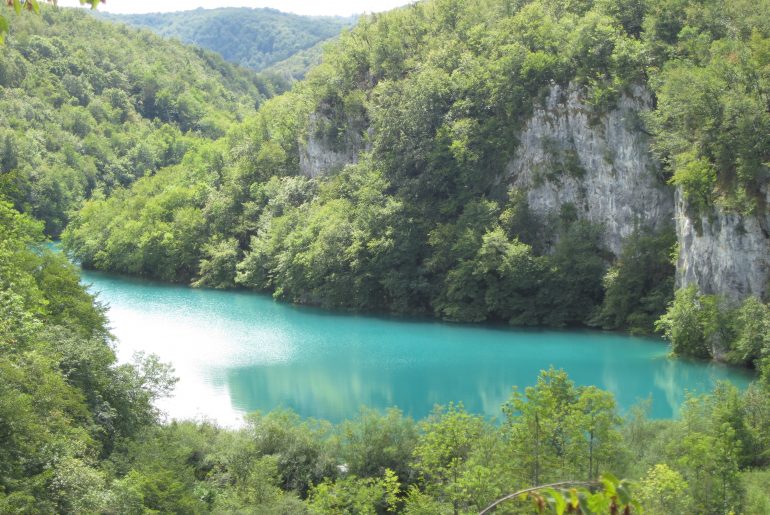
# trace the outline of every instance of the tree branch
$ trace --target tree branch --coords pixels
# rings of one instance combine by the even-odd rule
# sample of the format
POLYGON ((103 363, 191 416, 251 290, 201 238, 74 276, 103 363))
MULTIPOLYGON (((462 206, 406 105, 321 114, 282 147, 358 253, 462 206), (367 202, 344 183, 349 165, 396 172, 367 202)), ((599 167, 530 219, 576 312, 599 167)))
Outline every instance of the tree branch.
POLYGON ((600 486, 600 483, 593 481, 594 482, 580 481, 563 481, 524 489, 511 494, 509 494, 495 501, 479 513, 479 515, 485 515, 489 513, 502 503, 515 498, 526 493, 532 492, 548 488, 558 488, 570 486, 583 486, 587 487, 596 486, 600 486))

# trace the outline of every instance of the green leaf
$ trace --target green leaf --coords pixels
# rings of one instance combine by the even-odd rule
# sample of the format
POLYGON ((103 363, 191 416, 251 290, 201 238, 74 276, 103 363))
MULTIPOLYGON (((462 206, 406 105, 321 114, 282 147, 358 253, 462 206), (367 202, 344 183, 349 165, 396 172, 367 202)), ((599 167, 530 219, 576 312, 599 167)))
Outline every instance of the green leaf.
POLYGON ((579 499, 579 506, 582 511, 585 515, 595 515, 595 512, 590 505, 587 498, 583 495, 581 495, 579 499))
POLYGON ((563 515, 565 511, 567 506, 567 502, 563 495, 558 491, 552 488, 549 488, 543 491, 552 499, 554 505, 554 509, 557 515, 563 515))
POLYGON ((601 482, 603 485, 608 496, 612 497, 616 494, 616 490, 619 480, 613 475, 609 473, 604 473, 601 477, 601 482))
POLYGON ((631 501, 631 495, 626 484, 621 483, 617 488, 616 492, 619 501, 624 505, 628 505, 631 501))
POLYGON ((22 8, 22 6, 20 0, 13 0, 13 6, 16 13, 18 14, 21 12, 22 8))
POLYGON ((612 502, 612 498, 608 496, 603 492, 597 492, 599 493, 588 495, 586 501, 587 504, 594 513, 608 513, 610 506, 612 502))
POLYGON ((578 508, 580 500, 578 496, 577 490, 575 488, 571 488, 569 491, 570 497, 570 503, 573 509, 574 509, 578 508))
POLYGON ((37 14, 39 14, 39 5, 37 0, 27 0, 32 7, 33 11, 37 14))

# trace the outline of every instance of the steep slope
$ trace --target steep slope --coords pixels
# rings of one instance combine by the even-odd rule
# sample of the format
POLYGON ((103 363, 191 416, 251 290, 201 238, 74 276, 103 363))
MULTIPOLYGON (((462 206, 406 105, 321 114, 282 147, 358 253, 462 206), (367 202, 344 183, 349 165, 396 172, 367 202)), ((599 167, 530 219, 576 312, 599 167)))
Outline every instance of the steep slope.
MULTIPOLYGON (((763 5, 715 0, 672 3, 666 0, 573 2, 546 0, 528 2, 433 0, 361 20, 295 91, 264 106, 256 118, 232 134, 219 188, 185 207, 209 216, 198 232, 209 239, 184 261, 166 253, 170 267, 198 272, 174 278, 216 288, 240 285, 274 292, 277 297, 296 302, 348 308, 431 313, 455 321, 503 320, 518 324, 585 324, 649 331, 675 290, 671 255, 677 228, 680 283, 737 298, 767 294, 766 239, 759 223, 767 212, 762 196, 768 176, 768 44, 770 32, 763 5), (719 212, 730 218, 733 229, 751 231, 737 249, 724 249, 725 242, 739 240, 720 237, 719 212), (687 237, 689 219, 697 236, 687 237)), ((70 234, 70 244, 86 265, 154 276, 158 262, 145 259, 148 250, 118 247, 108 255, 96 255, 93 250, 119 241, 126 227, 141 227, 141 215, 131 211, 151 200, 160 183, 185 188, 193 186, 167 174, 122 198, 92 203, 70 234), (105 212, 116 223, 106 233, 89 220, 105 212)))
POLYGON ((770 212, 765 211, 755 214, 742 214, 716 207, 705 214, 693 212, 684 196, 680 193, 677 202, 676 219, 680 245, 680 251, 677 267, 677 283, 681 288, 693 285, 705 294, 721 294, 737 301, 752 296, 767 299, 770 289, 770 212))
POLYGON ((252 9, 248 8, 232 8, 198 9, 190 11, 128 15, 97 14, 108 20, 148 29, 164 37, 176 39, 219 53, 227 61, 259 71, 289 58, 295 54, 333 37, 352 24, 353 19, 338 17, 315 17, 295 15, 267 8, 252 9))
POLYGON ((194 143, 222 136, 229 126, 250 113, 265 96, 253 74, 228 64, 215 54, 168 41, 144 32, 99 21, 78 10, 44 8, 41 16, 11 16, 11 30, 0 57, 0 190, 21 209, 45 221, 47 234, 55 236, 65 227, 70 212, 91 194, 107 195, 140 177, 153 174, 157 169, 179 162, 186 151, 194 143))
MULTIPOLYGON (((212 79, 165 91, 109 63, 127 63, 117 48, 104 55, 84 43, 120 35, 86 22, 79 32, 20 39, 0 66, 4 89, 2 185, 33 186, 49 172, 44 161, 26 161, 29 148, 77 176, 93 158, 103 194, 94 195, 67 230, 68 245, 88 265, 217 287, 240 285, 274 291, 278 298, 360 309, 425 310, 453 320, 493 319, 554 325, 581 322, 646 331, 673 291, 672 234, 663 228, 676 200, 681 281, 739 298, 760 290, 715 277, 746 278, 766 239, 770 33, 767 2, 622 0, 517 2, 436 0, 362 22, 293 93, 264 103, 258 113, 239 123, 241 97, 212 79), (136 155, 119 153, 168 136, 173 158, 142 169, 136 155), (188 93, 217 121, 214 130, 171 102, 188 93), (149 170, 127 178, 127 187, 109 188, 111 152, 123 159, 121 170, 149 170), (685 279, 690 266, 704 271, 685 279)), ((152 401, 174 385, 167 368, 152 358, 117 366, 102 306, 83 288, 72 264, 47 249, 41 225, 0 200, 0 512, 5 513, 425 513, 478 512, 507 492, 537 484, 601 477, 607 490, 541 490, 502 509, 537 512, 577 495, 591 507, 615 505, 630 494, 615 476, 638 480, 630 492, 652 513, 767 513, 770 454, 770 308, 751 295, 740 306, 684 288, 661 321, 677 353, 713 357, 717 338, 729 338, 729 358, 763 367, 761 378, 743 393, 723 382, 712 394, 688 398, 677 421, 647 420, 643 406, 622 416, 610 392, 573 384, 562 370, 543 371, 533 386, 512 392, 498 424, 449 404, 418 424, 395 408, 384 414, 362 409, 359 418, 336 426, 283 411, 250 415, 243 430, 230 431, 206 422, 161 423, 152 401)), ((151 54, 133 61, 155 60, 175 76, 201 72, 182 50, 170 64, 151 54)), ((129 51, 135 34, 116 41, 129 51)), ((149 37, 161 52, 175 49, 149 37)), ((55 174, 50 190, 67 183, 55 174)), ((65 27, 81 23, 64 15, 65 27)))
MULTIPOLYGON (((593 64, 588 59, 600 50, 597 36, 609 30, 618 49, 639 44, 608 14, 581 9, 558 16, 551 3, 534 3, 517 10, 500 1, 471 6, 460 2, 434 1, 367 18, 326 55, 326 62, 292 93, 265 105, 255 120, 231 136, 231 151, 227 155, 220 189, 183 207, 206 213, 206 222, 195 231, 210 240, 185 256, 118 243, 136 240, 124 231, 155 226, 176 211, 147 218, 141 213, 170 187, 195 187, 177 171, 141 183, 133 193, 90 204, 69 232, 68 243, 85 265, 218 286, 232 286, 237 284, 276 291, 276 295, 296 302, 404 312, 429 311, 452 320, 502 319, 516 323, 560 325, 590 321, 603 298, 602 278, 613 257, 601 226, 607 219, 590 219, 559 204, 547 213, 530 209, 522 188, 514 187, 509 163, 514 159, 521 133, 551 82, 572 83, 585 96, 602 89, 606 77, 616 77, 615 90, 606 89, 607 104, 614 104, 642 78, 631 55, 610 63, 607 55, 593 64), (196 274, 173 276, 168 270, 198 270, 196 274), (572 40, 572 54, 554 53, 572 40), (106 229, 96 219, 112 220, 106 229)), ((661 269, 662 277, 672 274, 653 252, 653 263, 636 263, 639 273, 651 267, 661 269)), ((644 185, 654 193, 660 188, 652 168, 644 185)), ((619 238, 634 234, 634 227, 623 227, 612 245, 620 253, 619 238)), ((658 284, 640 286, 638 297, 647 298, 658 284)), ((638 223, 640 237, 659 225, 638 223)), ((217 181, 210 172, 199 170, 196 179, 217 181)), ((663 307, 651 306, 644 319, 663 307)))
POLYGON ((641 123, 640 116, 649 111, 651 102, 650 93, 643 88, 636 87, 623 94, 609 111, 596 110, 587 105, 580 88, 552 86, 545 101, 537 108, 519 136, 521 142, 508 168, 513 186, 525 190, 530 208, 542 217, 557 211, 564 205, 574 206, 579 217, 602 225, 605 245, 614 255, 620 256, 624 243, 638 227, 660 230, 670 224, 673 217, 673 193, 661 180, 660 165, 650 152, 649 139, 639 129, 641 123))

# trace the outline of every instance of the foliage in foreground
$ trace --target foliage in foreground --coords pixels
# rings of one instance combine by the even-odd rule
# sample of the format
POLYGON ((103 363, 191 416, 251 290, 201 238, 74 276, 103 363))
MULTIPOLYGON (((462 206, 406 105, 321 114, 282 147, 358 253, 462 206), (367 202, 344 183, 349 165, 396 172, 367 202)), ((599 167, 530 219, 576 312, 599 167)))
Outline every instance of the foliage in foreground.
POLYGON ((167 367, 151 357, 138 356, 136 365, 117 365, 106 325, 104 310, 80 285, 78 271, 61 256, 46 249, 42 233, 42 224, 18 213, 6 202, 0 200, 0 513, 38 513, 91 511, 102 492, 94 487, 105 482, 104 461, 122 442, 139 434, 156 422, 158 414, 151 403, 173 387, 167 367))

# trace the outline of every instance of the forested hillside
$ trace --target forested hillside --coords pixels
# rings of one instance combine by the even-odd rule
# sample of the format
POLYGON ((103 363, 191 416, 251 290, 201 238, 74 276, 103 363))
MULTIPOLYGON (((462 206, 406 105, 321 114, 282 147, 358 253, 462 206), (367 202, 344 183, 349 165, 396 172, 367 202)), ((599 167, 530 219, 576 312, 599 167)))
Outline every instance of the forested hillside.
POLYGON ((177 39, 185 43, 193 44, 218 53, 227 61, 258 71, 285 60, 297 53, 309 49, 319 43, 334 37, 354 22, 351 18, 302 16, 265 8, 256 9, 240 8, 199 9, 189 11, 127 15, 98 14, 101 18, 138 27, 149 29, 163 37, 177 39))
POLYGON ((0 197, 0 259, 0 513, 476 513, 504 494, 553 480, 585 480, 594 491, 541 490, 503 505, 496 513, 535 511, 623 512, 632 497, 649 513, 770 513, 770 316, 761 283, 766 231, 770 120, 770 6, 767 1, 691 0, 431 0, 363 20, 326 53, 324 62, 289 93, 263 102, 270 90, 215 56, 130 29, 110 27, 79 12, 43 10, 43 15, 15 17, 0 59, 0 197), (152 402, 171 391, 174 372, 152 357, 138 356, 135 365, 117 365, 103 307, 79 283, 76 269, 45 243, 67 224, 65 246, 86 266, 208 287, 251 287, 293 302, 354 309, 429 314, 451 320, 550 325, 582 324, 644 332, 656 325, 671 340, 673 353, 739 362, 762 369, 757 381, 744 392, 724 383, 711 394, 687 399, 677 420, 649 421, 643 405, 622 415, 609 392, 573 384, 561 370, 542 371, 529 388, 513 391, 498 422, 486 420, 457 405, 439 407, 424 421, 362 409, 360 417, 336 426, 282 412, 250 415, 241 430, 224 429, 207 422, 162 423, 152 402), (611 475, 635 480, 630 487, 611 475))
POLYGON ((60 254, 47 250, 41 224, 15 211, 9 203, 0 200, 0 513, 92 513, 104 495, 105 461, 117 448, 159 420, 153 402, 173 387, 174 381, 168 373, 168 367, 151 357, 138 356, 135 365, 117 365, 106 323, 105 311, 81 285, 78 270, 60 254))
POLYGON ((331 44, 336 41, 336 37, 322 41, 311 47, 297 52, 288 58, 271 65, 263 70, 260 75, 271 82, 282 86, 284 90, 288 89, 294 81, 302 80, 310 70, 322 62, 324 47, 331 44))
POLYGON ((45 8, 40 16, 9 16, 11 28, 0 58, 0 192, 24 211, 45 222, 48 235, 57 236, 67 223, 69 213, 91 196, 104 197, 160 169, 180 162, 189 147, 197 142, 221 137, 231 125, 244 119, 271 91, 250 73, 226 63, 216 54, 183 46, 140 31, 97 21, 83 11, 45 8))
MULTIPOLYGON (((518 325, 584 325, 649 332, 674 295, 677 259, 680 286, 703 286, 704 294, 726 294, 725 313, 737 308, 741 299, 765 295, 761 281, 744 282, 763 273, 762 233, 747 222, 753 244, 741 244, 740 216, 764 215, 768 157, 769 24, 765 2, 683 1, 534 1, 530 2, 433 0, 363 19, 326 52, 325 60, 293 91, 269 102, 219 144, 216 168, 200 157, 141 181, 133 190, 88 203, 66 234, 67 246, 86 266, 213 287, 244 287, 275 292, 276 298, 330 307, 405 313, 427 313, 457 321, 503 320, 518 325), (736 242, 737 252, 700 262, 691 249, 703 236, 719 252, 719 235, 686 234, 680 225, 694 215, 734 217, 722 226, 736 242), (139 237, 182 216, 198 220, 188 239, 140 241, 139 237), (188 192, 184 202, 168 203, 169 190, 188 192), (702 280, 718 277, 713 288, 702 280)), ((710 338, 705 355, 725 358, 736 346, 736 329, 710 338)), ((760 326, 767 322, 766 309, 759 313, 760 326)))

